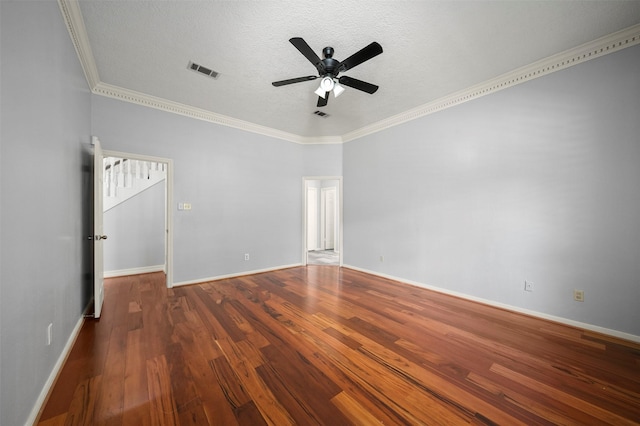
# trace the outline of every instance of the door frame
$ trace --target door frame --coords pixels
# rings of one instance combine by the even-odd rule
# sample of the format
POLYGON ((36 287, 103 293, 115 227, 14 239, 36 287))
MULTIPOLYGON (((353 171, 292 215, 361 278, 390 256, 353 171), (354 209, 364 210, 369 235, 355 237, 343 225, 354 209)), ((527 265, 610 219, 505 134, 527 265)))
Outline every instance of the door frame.
POLYGON ((338 248, 339 262, 339 267, 343 266, 343 188, 343 176, 306 176, 302 178, 302 197, 303 201, 302 212, 302 252, 301 259, 304 266, 308 265, 307 234, 308 225, 307 206, 308 202, 307 197, 307 190, 309 181, 317 181, 315 180, 325 181, 330 180, 338 182, 336 202, 338 203, 337 216, 338 222, 338 241, 335 242, 338 248))
POLYGON ((151 156, 108 150, 103 150, 104 157, 117 157, 125 159, 162 163, 164 163, 167 168, 165 182, 165 263, 166 285, 168 289, 173 287, 173 194, 173 159, 151 156))

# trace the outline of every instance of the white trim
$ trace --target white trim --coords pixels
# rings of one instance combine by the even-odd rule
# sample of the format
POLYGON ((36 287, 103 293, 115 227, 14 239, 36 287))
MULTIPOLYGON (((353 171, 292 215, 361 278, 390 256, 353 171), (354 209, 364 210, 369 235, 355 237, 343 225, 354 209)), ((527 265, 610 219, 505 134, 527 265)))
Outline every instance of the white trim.
POLYGON ((167 166, 165 199, 167 208, 165 218, 166 231, 165 238, 166 255, 165 262, 166 283, 168 288, 173 288, 173 272, 174 268, 173 263, 173 257, 174 245, 173 241, 174 235, 173 221, 174 191, 173 180, 174 168, 172 159, 168 159, 167 166))
POLYGON ((65 22, 91 90, 94 94, 101 95, 182 115, 300 144, 338 144, 348 142, 463 103, 531 80, 635 45, 640 44, 640 23, 533 63, 484 82, 348 133, 335 136, 309 137, 298 135, 237 119, 212 112, 100 82, 99 76, 77 0, 58 0, 65 22))
POLYGON ((79 319, 71 333, 59 357, 41 391, 25 423, 25 426, 31 426, 38 420, 38 416, 45 403, 50 392, 75 343, 81 329, 84 323, 84 315, 79 318, 79 319))
POLYGON ((116 157, 126 159, 137 160, 142 161, 162 163, 168 163, 172 162, 172 159, 147 155, 131 153, 111 150, 103 149, 104 157, 116 157))
POLYGON ((349 265, 343 265, 343 267, 365 273, 434 291, 443 294, 445 294, 480 303, 514 312, 523 314, 591 331, 638 343, 640 343, 640 336, 635 335, 628 333, 606 328, 561 317, 502 303, 469 295, 462 293, 398 277, 349 265))
MULTIPOLYGON (((144 179, 140 185, 143 188, 137 187, 135 189, 136 193, 123 195, 119 194, 115 197, 110 197, 104 198, 103 209, 103 213, 107 212, 130 199, 135 197, 161 183, 165 183, 166 188, 165 178, 166 180, 166 175, 160 178, 159 180, 154 180, 158 177, 151 179, 144 179)), ((127 190, 131 189, 131 187, 128 187, 127 190)), ((135 188, 136 184, 133 185, 135 188)))
POLYGON ((173 203, 173 160, 168 158, 159 157, 108 150, 103 150, 104 157, 108 156, 152 162, 163 163, 167 165, 165 181, 165 227, 166 231, 165 238, 165 258, 166 286, 170 289, 173 285, 173 203))
POLYGON ((300 144, 319 143, 341 143, 342 139, 338 137, 313 138, 301 136, 245 121, 191 106, 138 92, 100 82, 91 90, 95 94, 104 96, 177 114, 258 134, 300 144))
POLYGON ((104 274, 104 278, 109 278, 126 276, 158 272, 165 272, 165 265, 153 265, 155 266, 139 267, 119 270, 105 271, 104 274))
POLYGON ((300 262, 295 264, 285 265, 257 270, 247 271, 229 274, 206 278, 185 281, 179 282, 174 283, 174 287, 181 286, 191 285, 202 284, 213 281, 224 279, 233 278, 256 274, 267 272, 269 272, 303 266, 300 262))
POLYGON ((474 86, 465 89, 412 109, 348 133, 341 137, 345 143, 386 129, 463 103, 552 73, 635 45, 640 44, 640 23, 622 30, 557 54, 535 62, 474 86))
POLYGON ((83 17, 80 9, 78 0, 58 0, 58 4, 61 10, 63 17, 88 83, 90 89, 92 90, 100 83, 100 78, 89 41, 83 17))

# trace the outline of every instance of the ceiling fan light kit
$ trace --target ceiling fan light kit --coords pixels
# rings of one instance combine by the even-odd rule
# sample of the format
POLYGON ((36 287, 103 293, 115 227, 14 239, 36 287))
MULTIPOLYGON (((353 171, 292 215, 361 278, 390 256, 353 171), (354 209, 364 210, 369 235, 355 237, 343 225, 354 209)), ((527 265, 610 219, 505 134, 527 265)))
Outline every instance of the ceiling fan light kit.
POLYGON ((318 76, 313 75, 278 81, 271 83, 275 87, 307 81, 314 80, 321 77, 321 83, 314 93, 318 95, 317 107, 327 106, 328 94, 333 91, 335 97, 337 97, 345 91, 343 85, 371 94, 377 92, 378 86, 370 83, 346 76, 337 78, 339 73, 344 72, 382 53, 382 46, 376 42, 373 42, 364 48, 349 57, 343 61, 339 61, 333 58, 334 49, 326 46, 323 50, 324 59, 320 59, 305 41, 299 37, 294 37, 289 40, 316 68, 318 72, 318 76))
POLYGON ((335 82, 333 90, 334 95, 336 98, 346 90, 337 82, 335 82))
POLYGON ((330 76, 327 76, 323 77, 320 83, 320 88, 327 92, 333 90, 335 84, 333 78, 329 77, 330 76))
POLYGON ((326 99, 326 92, 321 88, 323 87, 319 87, 313 92, 316 93, 319 97, 323 97, 321 98, 326 99))

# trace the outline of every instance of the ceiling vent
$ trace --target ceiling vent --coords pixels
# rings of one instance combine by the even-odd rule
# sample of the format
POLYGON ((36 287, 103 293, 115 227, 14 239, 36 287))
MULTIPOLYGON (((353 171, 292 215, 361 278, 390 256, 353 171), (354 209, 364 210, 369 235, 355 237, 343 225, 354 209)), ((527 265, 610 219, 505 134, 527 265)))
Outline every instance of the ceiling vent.
POLYGON ((325 118, 329 117, 329 114, 326 113, 319 110, 316 110, 316 111, 312 113, 320 117, 325 118))
POLYGON ((210 77, 214 79, 218 79, 219 73, 210 69, 190 61, 187 68, 210 77))

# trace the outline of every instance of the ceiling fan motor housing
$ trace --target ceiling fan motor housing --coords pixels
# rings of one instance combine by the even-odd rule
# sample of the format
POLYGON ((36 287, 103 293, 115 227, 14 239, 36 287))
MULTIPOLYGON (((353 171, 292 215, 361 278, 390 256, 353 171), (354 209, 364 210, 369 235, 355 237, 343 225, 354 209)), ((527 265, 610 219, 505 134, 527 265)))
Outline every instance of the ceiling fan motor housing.
POLYGON ((322 65, 317 67, 322 75, 333 77, 337 76, 338 72, 338 67, 340 62, 333 58, 334 49, 331 47, 325 47, 323 50, 324 59, 321 60, 322 65))

